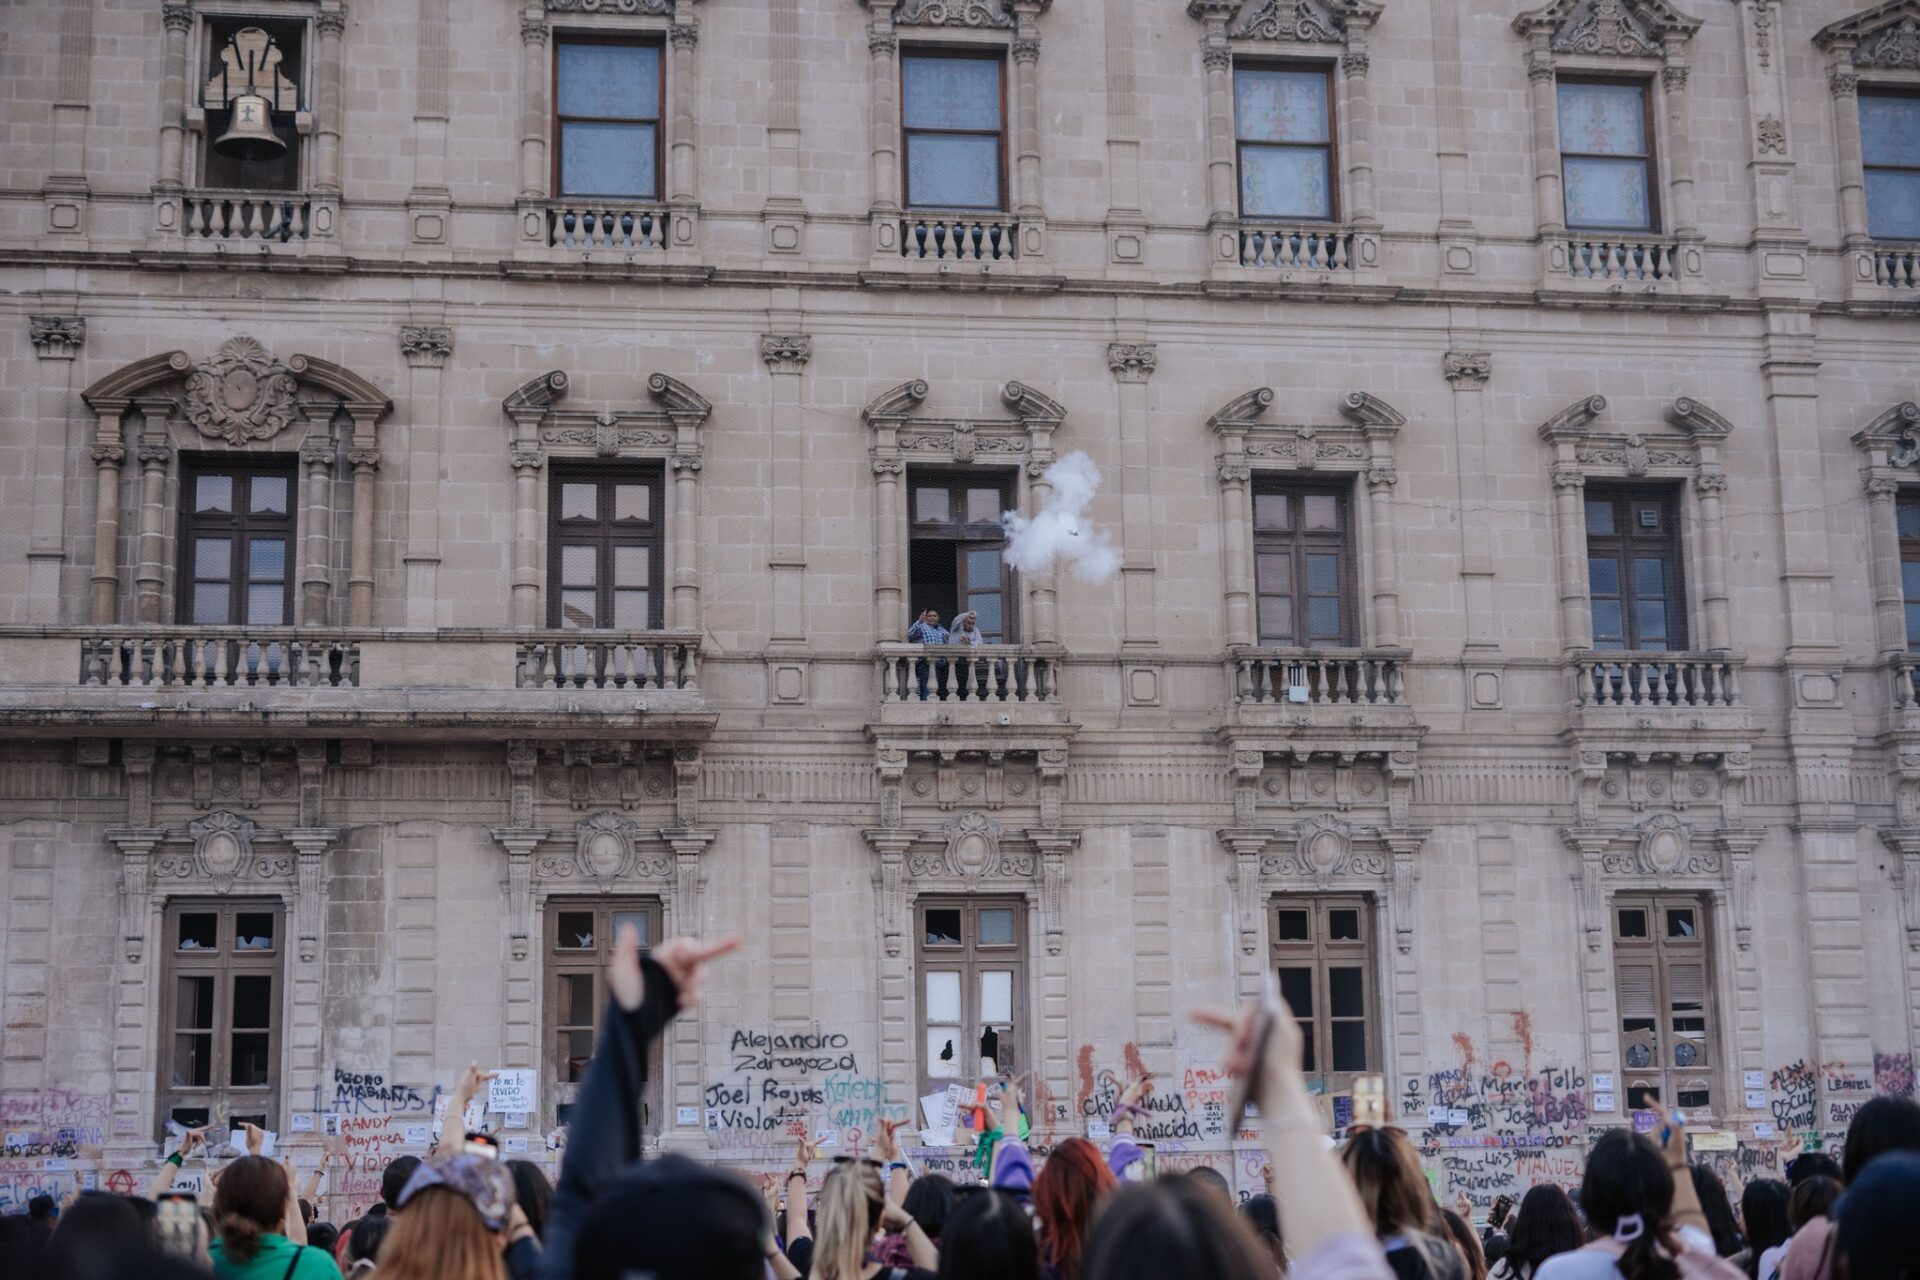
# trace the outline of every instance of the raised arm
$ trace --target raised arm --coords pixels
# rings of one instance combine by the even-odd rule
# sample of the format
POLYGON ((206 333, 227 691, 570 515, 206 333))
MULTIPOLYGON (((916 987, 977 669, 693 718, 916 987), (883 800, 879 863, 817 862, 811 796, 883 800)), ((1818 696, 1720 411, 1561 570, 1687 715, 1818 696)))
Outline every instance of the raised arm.
POLYGON ((291 1156, 285 1156, 280 1160, 286 1175, 288 1191, 281 1234, 298 1247, 307 1244, 307 1232, 304 1218, 300 1209, 295 1166, 291 1156))
POLYGON ((903 1204, 911 1181, 909 1168, 905 1162, 897 1136, 897 1131, 908 1123, 907 1119, 892 1120, 882 1117, 878 1122, 876 1149, 877 1156, 887 1167, 887 1199, 893 1204, 903 1204))
POLYGON ((795 1240, 812 1238, 808 1221, 806 1184, 808 1167, 817 1154, 814 1144, 803 1133, 797 1140, 794 1166, 786 1176, 786 1194, 785 1215, 782 1236, 789 1249, 795 1240))
POLYGON ((1674 1117, 1670 1117, 1663 1137, 1662 1154, 1672 1175, 1674 1184, 1671 1225, 1676 1230, 1685 1225, 1710 1233, 1710 1228, 1691 1176, 1686 1135, 1683 1123, 1673 1122, 1674 1117))
POLYGON ((882 1225, 885 1230, 899 1233, 907 1244, 913 1266, 936 1272, 939 1267, 938 1249, 917 1221, 900 1205, 889 1201, 883 1208, 882 1225))
POLYGON ((455 1087, 442 1121, 441 1131, 434 1155, 456 1154, 464 1149, 466 1129, 464 1120, 467 1107, 478 1094, 484 1084, 494 1078, 495 1073, 481 1071, 476 1062, 470 1064, 455 1087))
POLYGON ((185 1158, 191 1155, 204 1141, 205 1128, 187 1130, 183 1132, 179 1148, 162 1162, 146 1191, 146 1199, 153 1200, 169 1190, 185 1158))
POLYGON ((1301 1075, 1302 1038, 1297 1021, 1282 1000, 1275 1016, 1265 1019, 1256 1005, 1235 1016, 1213 1011, 1196 1012, 1194 1021, 1229 1032, 1231 1038, 1227 1067, 1229 1075, 1246 1075, 1259 1060, 1260 1074, 1252 1083, 1252 1095, 1259 1105, 1275 1197, 1290 1255, 1301 1261, 1318 1246, 1346 1238, 1333 1248, 1352 1251, 1358 1270, 1339 1272, 1344 1277, 1391 1276, 1364 1209, 1348 1177, 1325 1144, 1321 1124, 1301 1075), (1262 1032, 1265 1036, 1264 1053, 1257 1053, 1262 1032))

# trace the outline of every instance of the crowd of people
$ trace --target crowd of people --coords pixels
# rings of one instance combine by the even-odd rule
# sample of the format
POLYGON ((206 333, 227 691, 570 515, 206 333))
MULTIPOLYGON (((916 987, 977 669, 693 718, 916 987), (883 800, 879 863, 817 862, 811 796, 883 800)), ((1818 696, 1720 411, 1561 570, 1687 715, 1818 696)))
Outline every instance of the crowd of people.
POLYGON ((1920 1104, 1883 1097, 1858 1108, 1839 1161, 1813 1152, 1791 1162, 1786 1180, 1755 1179, 1734 1203, 1710 1168, 1690 1162, 1684 1123, 1671 1115, 1658 1137, 1612 1128, 1592 1143, 1577 1201, 1556 1185, 1533 1186, 1513 1211, 1500 1201, 1480 1228, 1464 1198, 1443 1209, 1405 1132, 1386 1123, 1356 1125, 1332 1145, 1302 1076, 1300 1027, 1283 1006, 1194 1015, 1229 1036, 1226 1067, 1261 1115, 1267 1191, 1237 1206, 1225 1180, 1208 1168, 1155 1177, 1150 1149, 1133 1135, 1152 1081, 1135 1078, 1112 1110, 1108 1147, 1075 1136, 1053 1146, 1035 1171, 1019 1080, 1003 1080, 979 1109, 981 1186, 963 1186, 935 1173, 916 1177, 896 1139, 903 1121, 882 1124, 874 1157, 834 1156, 815 1197, 808 1194, 820 1153, 802 1136, 789 1173, 753 1182, 677 1155, 641 1159, 643 1062, 670 1020, 699 999, 705 967, 738 944, 676 939, 643 956, 632 928, 622 930, 608 974, 609 1005, 575 1109, 557 1186, 533 1163, 500 1159, 487 1135, 462 1130, 465 1106, 488 1077, 471 1068, 455 1090, 439 1142, 426 1160, 404 1155, 385 1168, 379 1204, 344 1227, 316 1221, 288 1163, 260 1154, 262 1134, 249 1128, 247 1152, 218 1169, 208 1206, 170 1187, 199 1136, 189 1134, 142 1197, 89 1191, 0 1220, 0 1277, 47 1275, 75 1280, 330 1280, 341 1275, 396 1280, 1152 1280, 1682 1280, 1920 1280, 1920 1104))

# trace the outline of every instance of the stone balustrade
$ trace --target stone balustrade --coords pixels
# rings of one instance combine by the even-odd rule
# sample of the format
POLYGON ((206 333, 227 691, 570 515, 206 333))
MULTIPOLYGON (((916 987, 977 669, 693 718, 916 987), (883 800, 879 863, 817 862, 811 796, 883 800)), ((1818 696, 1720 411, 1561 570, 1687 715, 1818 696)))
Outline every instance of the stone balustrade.
POLYGON ((877 662, 881 701, 900 703, 920 702, 990 704, 1061 704, 1058 680, 1060 661, 1056 655, 1023 645, 946 645, 888 644, 879 647, 877 662))
POLYGON ((530 634, 516 641, 516 687, 550 689, 698 690, 699 636, 675 632, 605 632, 554 631, 530 634))
POLYGON ((939 215, 935 216, 911 216, 902 219, 900 239, 902 256, 913 259, 969 261, 1012 261, 1016 255, 1017 225, 1006 217, 973 218, 939 215))
POLYGON ((1576 662, 1574 697, 1576 707, 1635 707, 1735 708, 1742 705, 1739 687, 1740 660, 1729 656, 1660 652, 1589 653, 1576 662))
POLYGON ((182 230, 188 240, 215 240, 267 242, 305 241, 313 231, 313 203, 305 194, 290 193, 201 190, 186 192, 182 198, 182 230))
POLYGON ((1320 272, 1345 272, 1355 270, 1353 233, 1341 229, 1322 226, 1285 226, 1263 223, 1244 223, 1238 229, 1239 261, 1241 266, 1320 272))
POLYGON ((1584 280, 1651 283, 1665 283, 1677 280, 1679 273, 1676 245, 1656 239, 1575 236, 1566 243, 1568 272, 1575 279, 1584 280))
POLYGON ((623 204, 613 205, 567 200, 549 203, 547 210, 547 244, 551 247, 571 250, 633 252, 663 252, 668 248, 670 217, 664 206, 653 204, 623 204))
POLYGON ((1871 247, 1870 251, 1874 281, 1877 285, 1906 290, 1920 289, 1920 244, 1878 244, 1871 247))
POLYGON ((1316 706, 1406 706, 1403 654, 1350 649, 1332 650, 1261 649, 1240 652, 1234 660, 1236 702, 1243 704, 1290 704, 1316 706))
POLYGON ((138 629, 106 628, 79 637, 80 683, 84 686, 111 686, 147 688, 244 686, 337 687, 359 685, 361 653, 359 643, 352 638, 302 634, 289 628, 155 627, 138 629))

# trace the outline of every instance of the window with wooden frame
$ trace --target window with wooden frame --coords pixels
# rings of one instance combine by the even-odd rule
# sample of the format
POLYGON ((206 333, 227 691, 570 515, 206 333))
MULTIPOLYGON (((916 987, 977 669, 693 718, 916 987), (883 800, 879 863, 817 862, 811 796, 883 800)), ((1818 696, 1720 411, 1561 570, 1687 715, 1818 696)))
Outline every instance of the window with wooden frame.
POLYGON ((1589 589, 1594 649, 1599 650, 1665 651, 1686 649, 1687 633, 1675 495, 1671 490, 1639 489, 1589 489, 1585 505, 1589 589))
POLYGON ((665 107, 662 47, 658 40, 637 40, 598 36, 566 35, 554 39, 554 195, 559 196, 602 196, 648 199, 660 199, 665 107))
POLYGON ((1354 1075, 1377 1071, 1380 1063, 1372 904, 1362 896, 1283 896, 1274 899, 1271 909, 1270 950, 1280 992, 1299 1023, 1304 1041, 1303 1068, 1308 1076, 1344 1087, 1354 1075))
POLYGON ((1012 572, 1003 561, 1006 539, 1001 517, 1013 507, 1014 479, 1010 471, 924 472, 909 472, 910 509, 909 548, 910 607, 915 618, 928 608, 939 612, 942 627, 950 627, 962 609, 977 613, 977 626, 988 643, 1013 643, 1018 635, 1012 572))
POLYGON ((293 622, 293 573, 295 469, 294 459, 235 459, 229 456, 190 457, 183 464, 176 616, 181 622, 198 625, 286 626, 293 622))
POLYGON ((1256 483, 1253 498, 1257 609, 1260 644, 1273 646, 1307 648, 1356 644, 1350 509, 1345 491, 1263 478, 1256 483))
POLYGON ((1332 78, 1328 68, 1279 65, 1234 65, 1236 151, 1242 217, 1327 220, 1335 219, 1337 207, 1334 160, 1334 106, 1332 78))
MULTIPOLYGON (((546 1094, 556 1107, 553 1123, 567 1124, 593 1051, 595 1040, 609 997, 605 975, 619 928, 630 924, 637 930, 643 953, 659 942, 663 909, 657 901, 643 899, 616 900, 555 897, 546 903, 545 1053, 544 1076, 553 1086, 546 1094)), ((655 1130, 660 1094, 660 1045, 657 1040, 641 1069, 643 1076, 643 1122, 649 1131, 655 1130)))
POLYGON ((1906 632, 1909 652, 1920 651, 1920 494, 1903 490, 1898 499, 1896 508, 1906 632))
POLYGON ((1026 905, 1021 899, 927 898, 915 904, 920 940, 917 953, 921 1096, 957 1082, 971 1087, 977 1080, 1025 1070, 1026 986, 1026 905))
POLYGON ((901 58, 901 100, 904 149, 904 202, 909 208, 998 211, 1005 209, 1005 130, 1006 102, 1004 58, 998 50, 976 52, 946 49, 903 51, 901 58))
POLYGON ((1711 1083, 1713 1020, 1708 924, 1705 905, 1695 897, 1621 896, 1613 901, 1615 972, 1622 1066, 1629 1110, 1659 1110, 1676 1106, 1691 1111, 1714 1109, 1711 1083))
POLYGON ((217 189, 253 191, 293 191, 301 189, 302 136, 296 118, 305 105, 301 89, 304 72, 303 54, 307 25, 304 20, 208 15, 203 19, 202 76, 199 103, 206 113, 201 138, 201 185, 217 189), (224 154, 215 145, 233 126, 234 99, 249 95, 264 99, 268 108, 267 124, 284 147, 276 155, 253 158, 224 154))
POLYGON ((648 629, 662 626, 664 525, 662 473, 658 467, 556 466, 552 474, 549 510, 548 626, 567 629, 648 629))
POLYGON ((275 1125, 282 1024, 283 908, 279 901, 174 902, 165 912, 158 1109, 162 1125, 169 1118, 186 1127, 236 1128, 248 1120, 267 1130, 275 1125))
POLYGON ((1658 229, 1658 179, 1650 127, 1649 84, 1644 81, 1594 80, 1562 77, 1557 84, 1558 122, 1566 219, 1569 229, 1652 232, 1658 229))
POLYGON ((1920 90, 1871 89, 1861 86, 1858 95, 1869 235, 1882 239, 1920 240, 1920 90))

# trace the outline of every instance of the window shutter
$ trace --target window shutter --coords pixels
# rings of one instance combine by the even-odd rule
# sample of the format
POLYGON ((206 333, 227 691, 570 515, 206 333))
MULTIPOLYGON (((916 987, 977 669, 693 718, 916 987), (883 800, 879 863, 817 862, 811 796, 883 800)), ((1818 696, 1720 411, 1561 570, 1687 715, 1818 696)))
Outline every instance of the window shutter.
POLYGON ((1652 1019, 1658 1016, 1655 971, 1652 964, 1623 963, 1618 966, 1618 999, 1621 1019, 1652 1019))
POLYGON ((1690 963, 1670 963, 1668 970, 1669 990, 1673 1012, 1697 1012, 1705 1009, 1706 979, 1704 964, 1694 962, 1690 963))

